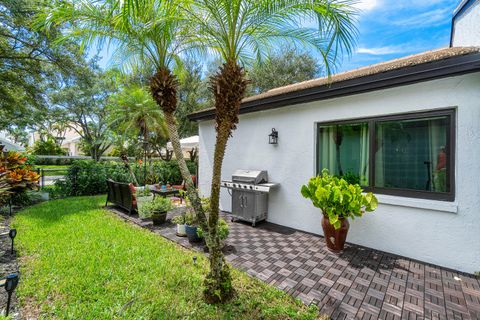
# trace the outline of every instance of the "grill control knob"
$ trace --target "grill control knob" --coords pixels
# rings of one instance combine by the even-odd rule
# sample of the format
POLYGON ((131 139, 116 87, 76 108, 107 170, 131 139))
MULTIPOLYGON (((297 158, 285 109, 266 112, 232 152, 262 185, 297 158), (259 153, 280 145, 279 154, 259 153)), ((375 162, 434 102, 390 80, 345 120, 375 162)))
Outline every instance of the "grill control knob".
POLYGON ((253 186, 250 186, 250 189, 253 189, 253 186))

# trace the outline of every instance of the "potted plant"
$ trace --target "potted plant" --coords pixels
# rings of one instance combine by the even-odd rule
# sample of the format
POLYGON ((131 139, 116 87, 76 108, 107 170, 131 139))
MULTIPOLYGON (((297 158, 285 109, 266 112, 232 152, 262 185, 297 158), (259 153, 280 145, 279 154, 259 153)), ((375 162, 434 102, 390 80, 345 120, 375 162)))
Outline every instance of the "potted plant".
POLYGON ((176 216, 172 218, 172 223, 175 223, 176 225, 176 235, 182 237, 186 237, 185 214, 184 212, 182 215, 176 216))
POLYGON ((144 186, 146 187, 138 187, 135 189, 136 195, 137 210, 138 210, 140 216, 140 212, 142 211, 142 207, 147 203, 152 201, 153 199, 153 195, 150 191, 149 186, 144 186))
POLYGON ((348 218, 361 217, 364 213, 374 211, 378 205, 378 200, 371 192, 367 193, 363 193, 363 189, 357 184, 349 184, 345 179, 336 177, 330 174, 325 168, 320 176, 312 177, 307 184, 302 186, 301 191, 303 197, 310 199, 315 207, 320 208, 323 214, 322 225, 327 246, 332 252, 339 252, 343 250, 349 228, 348 218))
POLYGON ((197 219, 193 211, 191 210, 185 214, 185 231, 189 242, 200 242, 203 238, 199 237, 197 232, 198 230, 198 224, 197 219))
POLYGON ((152 200, 152 201, 150 205, 151 206, 152 216, 152 220, 154 225, 158 225, 163 224, 166 220, 167 213, 173 208, 172 204, 170 199, 162 197, 157 197, 152 200))
POLYGON ((170 199, 165 198, 161 197, 157 197, 152 200, 143 203, 139 210, 139 217, 142 219, 152 219, 154 225, 159 225, 165 222, 167 214, 173 207, 171 203, 170 199))
MULTIPOLYGON (((197 218, 193 209, 190 204, 190 203, 187 197, 185 200, 187 210, 184 215, 185 227, 185 231, 188 238, 189 242, 199 242, 203 240, 203 237, 198 235, 198 223, 197 218)), ((201 201, 205 212, 208 212, 210 204, 208 198, 202 198, 201 201)))

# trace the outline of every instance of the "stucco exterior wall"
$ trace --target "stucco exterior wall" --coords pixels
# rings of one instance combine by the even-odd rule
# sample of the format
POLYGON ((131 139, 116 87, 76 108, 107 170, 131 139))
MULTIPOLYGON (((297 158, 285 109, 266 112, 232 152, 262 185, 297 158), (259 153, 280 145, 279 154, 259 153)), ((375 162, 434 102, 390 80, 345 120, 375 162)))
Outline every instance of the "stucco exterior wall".
POLYGON ((457 47, 460 46, 480 46, 480 0, 470 0, 471 4, 460 14, 454 19, 453 33, 452 38, 452 45, 457 47))
MULTIPOLYGON (((315 172, 315 123, 317 122, 430 110, 455 106, 457 110, 456 183, 456 198, 454 202, 448 202, 378 195, 380 204, 376 212, 352 221, 347 241, 353 243, 468 272, 480 271, 480 73, 476 73, 351 96, 242 115, 238 127, 229 142, 223 167, 222 179, 230 179, 234 169, 267 169, 270 181, 280 183, 280 188, 270 194, 268 221, 313 233, 322 234, 320 211, 312 206, 311 202, 300 195, 300 188, 315 172), (268 145, 268 135, 273 127, 279 131, 279 145, 268 145)), ((213 121, 204 121, 200 123, 199 188, 204 195, 209 196, 215 135, 213 121)), ((227 190, 221 189, 221 209, 231 211, 231 200, 227 190)))

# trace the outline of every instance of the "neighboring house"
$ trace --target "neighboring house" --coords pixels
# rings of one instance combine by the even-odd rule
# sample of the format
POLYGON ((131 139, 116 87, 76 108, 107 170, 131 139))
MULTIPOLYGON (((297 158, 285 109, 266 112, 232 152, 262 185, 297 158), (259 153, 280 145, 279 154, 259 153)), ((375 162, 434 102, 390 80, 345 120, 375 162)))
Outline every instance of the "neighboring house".
MULTIPOLYGON (((228 144, 221 178, 229 181, 235 169, 251 169, 268 170, 269 181, 280 183, 280 187, 269 194, 268 221, 308 232, 322 234, 320 211, 300 195, 300 187, 324 167, 335 173, 347 173, 377 195, 380 203, 376 212, 352 221, 347 241, 353 243, 468 272, 480 270, 480 143, 480 47, 451 47, 410 56, 334 75, 330 79, 320 78, 271 90, 262 94, 244 99, 240 109, 240 122, 228 144), (268 140, 272 127, 278 131, 278 145, 271 145, 268 140)), ((204 195, 209 195, 215 137, 214 110, 209 109, 191 114, 189 119, 199 122, 199 188, 204 195)), ((463 45, 479 42, 480 19, 478 13, 480 1, 465 1, 456 11, 453 45, 462 39, 459 34, 475 36, 459 42, 463 45), (471 11, 477 15, 465 27, 460 19, 471 11)), ((227 190, 221 189, 221 210, 231 211, 231 198, 227 190)))
POLYGON ((2 145, 4 146, 3 151, 24 151, 25 149, 24 147, 18 144, 13 142, 5 131, 0 131, 0 145, 2 145))
MULTIPOLYGON (((83 155, 80 148, 81 137, 75 129, 68 128, 61 132, 58 132, 58 130, 54 130, 49 133, 57 139, 61 140, 61 146, 64 151, 70 156, 76 156, 83 155)), ((32 132, 29 137, 29 141, 28 145, 33 146, 40 138, 40 134, 37 132, 32 132)))
MULTIPOLYGON (((191 154, 192 152, 196 154, 198 151, 199 141, 199 137, 200 136, 196 135, 195 136, 191 136, 186 138, 181 139, 180 142, 184 157, 187 159, 191 159, 191 154)), ((167 150, 172 151, 173 151, 173 148, 171 142, 167 142, 167 150)))

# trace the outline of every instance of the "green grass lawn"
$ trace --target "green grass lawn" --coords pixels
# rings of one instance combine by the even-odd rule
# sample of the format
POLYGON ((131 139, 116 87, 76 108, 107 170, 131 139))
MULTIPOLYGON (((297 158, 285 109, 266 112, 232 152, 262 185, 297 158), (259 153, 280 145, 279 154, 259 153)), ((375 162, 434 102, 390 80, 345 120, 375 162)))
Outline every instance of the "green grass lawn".
POLYGON ((44 171, 43 171, 45 176, 59 176, 66 175, 69 167, 68 165, 35 165, 34 167, 35 171, 37 169, 44 169, 44 171))
POLYGON ((16 245, 20 258, 21 281, 18 288, 18 295, 25 317, 68 319, 314 319, 318 316, 317 309, 313 307, 308 308, 281 291, 249 277, 245 273, 235 270, 233 274, 237 297, 226 305, 208 305, 202 301, 202 281, 208 269, 208 262, 202 254, 187 250, 151 232, 129 224, 102 208, 105 196, 72 198, 46 202, 26 209, 16 214, 13 224, 18 231, 16 245), (198 255, 197 265, 192 264, 193 255, 198 255))

